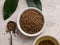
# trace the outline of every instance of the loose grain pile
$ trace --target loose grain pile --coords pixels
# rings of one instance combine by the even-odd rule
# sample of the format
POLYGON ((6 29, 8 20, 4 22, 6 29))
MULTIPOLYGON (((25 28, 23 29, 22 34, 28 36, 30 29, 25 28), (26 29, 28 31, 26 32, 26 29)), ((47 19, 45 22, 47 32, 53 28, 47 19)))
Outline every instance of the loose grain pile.
POLYGON ((42 28, 44 24, 44 18, 41 13, 40 14, 37 10, 31 9, 27 10, 25 10, 21 16, 20 21, 19 22, 22 29, 24 31, 27 33, 32 34, 34 34, 40 31, 42 28))

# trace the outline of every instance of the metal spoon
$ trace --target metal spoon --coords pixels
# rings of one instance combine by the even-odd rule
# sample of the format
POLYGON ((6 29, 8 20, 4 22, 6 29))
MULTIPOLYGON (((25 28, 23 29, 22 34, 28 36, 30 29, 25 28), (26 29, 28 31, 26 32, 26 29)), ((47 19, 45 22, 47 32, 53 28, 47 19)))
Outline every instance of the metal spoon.
POLYGON ((14 32, 16 28, 16 23, 12 21, 10 21, 7 23, 7 27, 10 34, 10 45, 12 45, 12 32, 14 32))
POLYGON ((10 33, 10 45, 12 45, 12 30, 10 33))

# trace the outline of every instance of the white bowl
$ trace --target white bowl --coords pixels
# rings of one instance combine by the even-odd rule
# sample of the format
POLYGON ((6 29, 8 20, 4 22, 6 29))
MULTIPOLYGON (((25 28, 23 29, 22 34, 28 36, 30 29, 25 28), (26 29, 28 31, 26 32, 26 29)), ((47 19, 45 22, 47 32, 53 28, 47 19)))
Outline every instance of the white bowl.
POLYGON ((24 9, 19 13, 17 20, 17 26, 21 33, 27 36, 31 37, 39 35, 42 31, 43 33, 43 31, 45 27, 45 17, 42 12, 38 9, 34 7, 28 7, 24 9), (19 21, 22 13, 26 10, 28 10, 29 9, 34 9, 41 13, 43 15, 44 19, 44 24, 42 29, 38 32, 34 34, 29 34, 23 31, 20 26, 19 21))
POLYGON ((45 40, 51 40, 55 45, 59 45, 59 41, 53 36, 49 35, 40 35, 42 36, 38 36, 33 43, 33 45, 38 45, 40 41, 45 40))

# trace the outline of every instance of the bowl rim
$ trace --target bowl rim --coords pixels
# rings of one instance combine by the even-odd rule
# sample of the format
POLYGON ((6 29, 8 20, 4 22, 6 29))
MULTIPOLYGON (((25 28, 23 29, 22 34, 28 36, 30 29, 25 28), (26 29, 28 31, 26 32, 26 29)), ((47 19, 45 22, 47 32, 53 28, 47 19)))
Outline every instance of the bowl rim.
POLYGON ((35 44, 38 39, 43 37, 47 37, 47 36, 51 38, 57 42, 59 45, 59 42, 56 37, 55 37, 51 35, 42 35, 40 36, 39 36, 34 40, 33 45, 35 45, 35 44))
POLYGON ((43 32, 44 29, 46 24, 45 20, 45 16, 44 15, 38 8, 32 7, 28 7, 24 9, 19 13, 17 20, 17 26, 20 32, 25 35, 31 37, 39 35, 42 31, 43 32), (44 24, 41 30, 38 32, 34 34, 29 34, 23 31, 21 28, 19 23, 21 15, 25 10, 29 10, 30 9, 34 9, 41 13, 43 15, 44 19, 44 24))

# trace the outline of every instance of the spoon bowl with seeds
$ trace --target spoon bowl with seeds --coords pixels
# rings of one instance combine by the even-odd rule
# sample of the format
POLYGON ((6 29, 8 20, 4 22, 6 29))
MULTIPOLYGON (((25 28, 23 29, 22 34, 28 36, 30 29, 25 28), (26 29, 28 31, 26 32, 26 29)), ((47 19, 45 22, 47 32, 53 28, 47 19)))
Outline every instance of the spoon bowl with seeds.
POLYGON ((16 23, 12 21, 9 21, 7 24, 7 28, 8 30, 6 31, 10 33, 10 45, 12 45, 12 32, 15 32, 16 27, 16 23))

